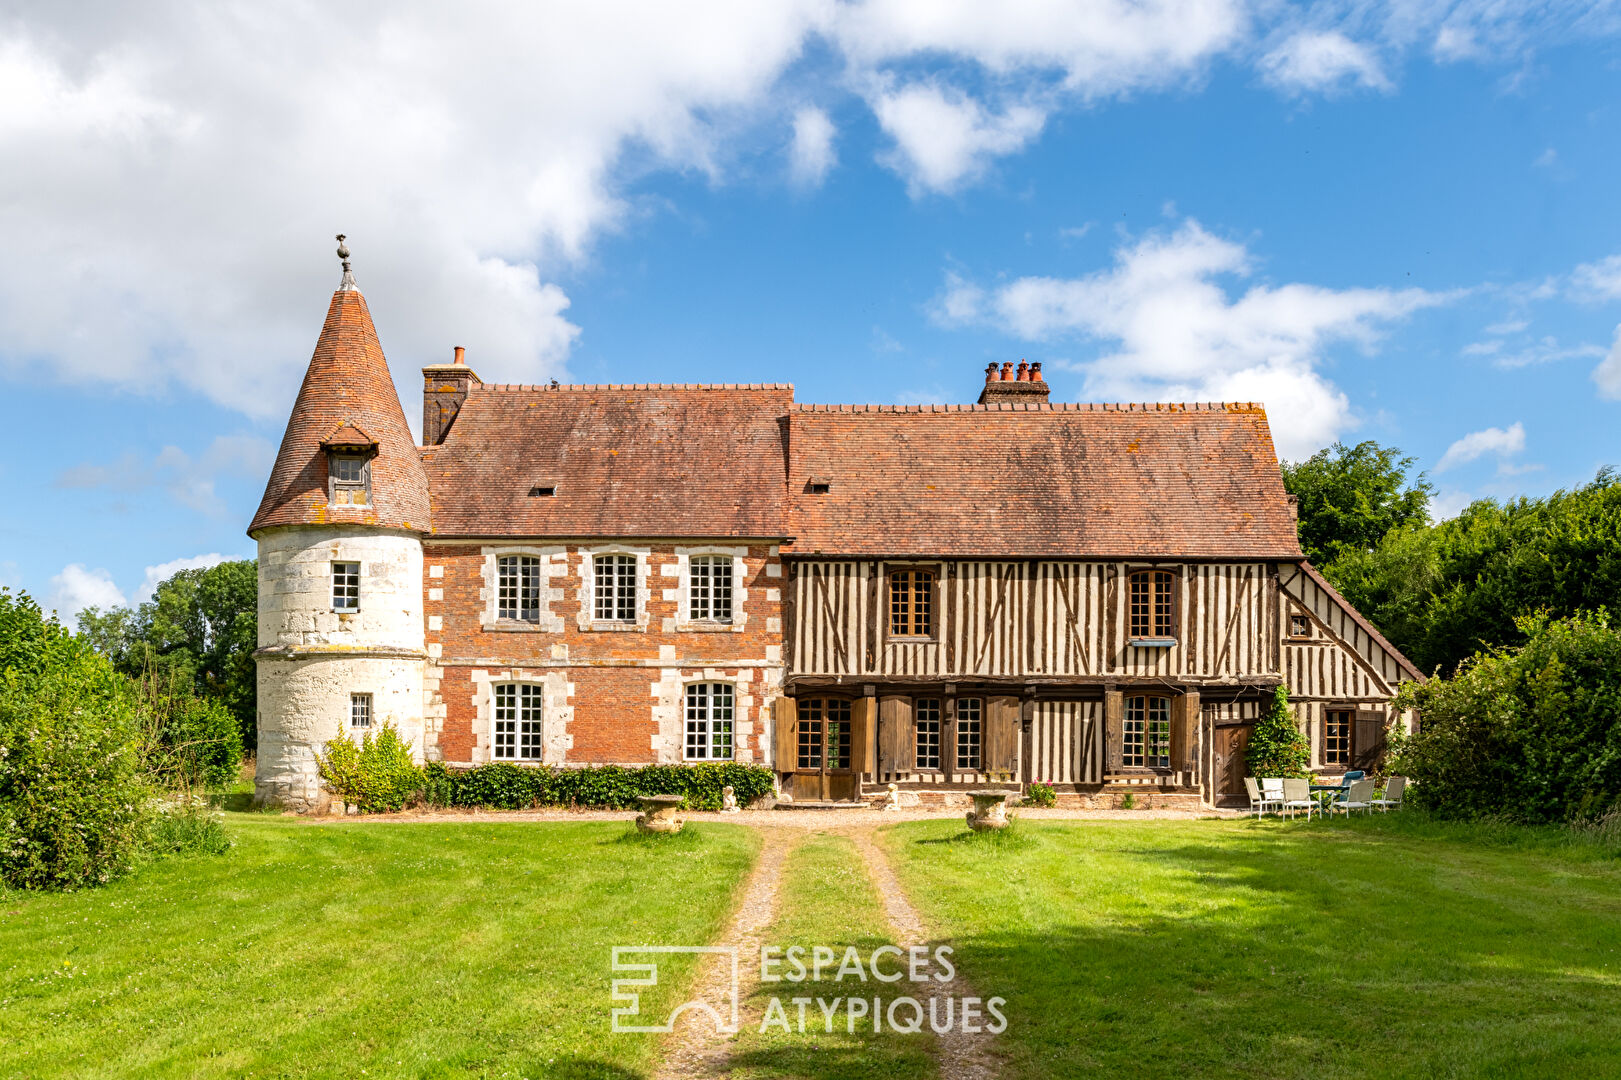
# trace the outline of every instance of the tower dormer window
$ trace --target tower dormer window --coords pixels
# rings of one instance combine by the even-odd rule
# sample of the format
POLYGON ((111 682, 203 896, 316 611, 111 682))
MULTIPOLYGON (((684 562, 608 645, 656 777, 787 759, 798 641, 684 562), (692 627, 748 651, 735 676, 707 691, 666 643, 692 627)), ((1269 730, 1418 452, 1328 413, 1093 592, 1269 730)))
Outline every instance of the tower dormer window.
POLYGON ((331 453, 329 457, 329 471, 330 483, 329 502, 335 506, 370 506, 370 459, 357 454, 331 453))

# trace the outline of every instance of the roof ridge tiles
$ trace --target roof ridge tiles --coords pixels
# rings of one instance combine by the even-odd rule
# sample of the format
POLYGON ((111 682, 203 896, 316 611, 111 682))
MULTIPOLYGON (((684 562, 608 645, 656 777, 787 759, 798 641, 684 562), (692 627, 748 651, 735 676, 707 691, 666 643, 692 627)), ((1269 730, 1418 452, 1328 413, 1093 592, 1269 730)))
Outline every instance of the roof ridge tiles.
POLYGON ((1051 402, 1047 403, 933 404, 812 403, 804 402, 794 404, 795 411, 806 413, 859 413, 904 414, 921 413, 940 414, 965 412, 978 413, 1080 412, 1163 413, 1186 412, 1224 412, 1237 413, 1266 411, 1260 402, 1226 402, 1051 402))
POLYGON ((527 384, 483 383, 474 385, 473 390, 512 392, 599 392, 652 391, 793 391, 793 383, 646 383, 624 384, 527 384))

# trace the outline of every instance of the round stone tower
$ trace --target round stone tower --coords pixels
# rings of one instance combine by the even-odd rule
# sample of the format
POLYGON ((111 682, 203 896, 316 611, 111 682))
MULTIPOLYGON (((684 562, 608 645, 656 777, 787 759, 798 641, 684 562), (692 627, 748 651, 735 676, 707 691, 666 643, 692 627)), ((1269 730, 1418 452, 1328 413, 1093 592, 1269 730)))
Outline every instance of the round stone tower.
POLYGON ((356 738, 391 722, 422 758, 424 645, 422 536, 429 528, 429 485, 364 298, 356 286, 341 235, 342 274, 289 422, 264 496, 248 532, 258 543, 258 730, 256 799, 300 810, 323 810, 330 800, 317 775, 315 756, 326 742, 347 731, 356 738))

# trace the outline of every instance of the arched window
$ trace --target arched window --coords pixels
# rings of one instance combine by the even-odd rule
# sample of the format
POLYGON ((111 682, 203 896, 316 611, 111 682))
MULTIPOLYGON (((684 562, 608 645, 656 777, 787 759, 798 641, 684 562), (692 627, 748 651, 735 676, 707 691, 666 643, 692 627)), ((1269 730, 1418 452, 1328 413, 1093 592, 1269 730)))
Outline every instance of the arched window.
POLYGON ((734 756, 734 688, 727 683, 694 683, 686 686, 685 703, 685 757, 689 760, 732 760, 734 756))
POLYGON ((542 728, 543 687, 537 685, 507 683, 494 686, 492 754, 495 760, 538 761, 543 759, 542 728))
POLYGON ((637 619, 636 604, 636 556, 631 554, 605 554, 594 557, 594 618, 598 621, 634 623, 637 619))
POLYGON ((1158 569, 1133 572, 1129 578, 1129 634, 1132 639, 1167 639, 1175 636, 1175 574, 1158 569))
POLYGON ((1122 745, 1122 764, 1127 767, 1170 768, 1171 703, 1168 697, 1145 695, 1127 697, 1122 745))

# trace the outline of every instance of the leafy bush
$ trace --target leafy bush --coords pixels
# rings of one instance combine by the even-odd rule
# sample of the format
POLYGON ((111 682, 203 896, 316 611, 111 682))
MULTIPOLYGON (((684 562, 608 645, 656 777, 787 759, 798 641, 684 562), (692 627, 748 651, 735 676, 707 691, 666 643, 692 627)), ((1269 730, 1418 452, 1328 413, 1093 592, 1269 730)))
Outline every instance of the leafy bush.
POLYGON ((1621 633, 1603 611, 1554 620, 1543 614, 1520 620, 1519 629, 1526 639, 1525 645, 1480 654, 1464 664, 1454 677, 1404 685, 1396 700, 1399 707, 1420 709, 1420 730, 1398 743, 1391 767, 1415 781, 1408 799, 1443 816, 1473 818, 1495 815, 1524 824, 1595 819, 1621 807, 1621 633))
POLYGON ((154 723, 152 754, 148 769, 168 781, 182 786, 201 785, 214 788, 225 787, 236 778, 243 756, 240 725, 230 710, 219 699, 196 696, 187 687, 178 694, 166 693, 156 687, 157 679, 147 679, 146 684, 154 723))
POLYGON ((431 805, 446 807, 481 807, 515 809, 548 805, 622 809, 636 807, 636 796, 648 794, 679 794, 685 796, 685 805, 692 810, 719 810, 724 786, 732 786, 740 805, 744 806, 774 791, 773 772, 764 766, 732 762, 638 766, 533 767, 500 762, 454 771, 436 762, 424 769, 423 797, 431 805))
POLYGON ((151 818, 149 785, 144 772, 145 726, 140 695, 130 681, 52 618, 47 618, 28 596, 0 589, 0 880, 16 888, 69 889, 108 882, 133 868, 146 839, 151 818))
POLYGON ((325 744, 325 755, 317 755, 318 773, 337 797, 367 813, 400 810, 423 789, 423 773, 412 761, 410 744, 402 740, 393 724, 385 722, 375 733, 367 731, 358 747, 347 733, 325 744))
POLYGON ((1310 755, 1309 744, 1299 728, 1289 702, 1287 686, 1279 686, 1275 691, 1266 713, 1259 719, 1251 735, 1246 753, 1246 765, 1250 776, 1272 778, 1306 778, 1310 755))
POLYGON ((213 811, 204 799, 183 797, 179 801, 165 804, 153 821, 147 849, 151 856, 158 859, 196 854, 220 855, 229 850, 232 844, 225 831, 221 814, 213 811))
POLYGON ((1031 783, 1023 801, 1035 807, 1050 808, 1056 805, 1056 793, 1054 788, 1049 785, 1041 783, 1031 783))

